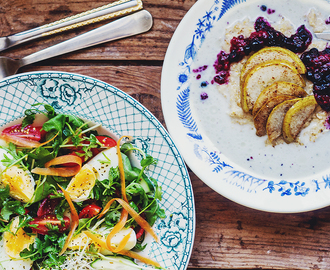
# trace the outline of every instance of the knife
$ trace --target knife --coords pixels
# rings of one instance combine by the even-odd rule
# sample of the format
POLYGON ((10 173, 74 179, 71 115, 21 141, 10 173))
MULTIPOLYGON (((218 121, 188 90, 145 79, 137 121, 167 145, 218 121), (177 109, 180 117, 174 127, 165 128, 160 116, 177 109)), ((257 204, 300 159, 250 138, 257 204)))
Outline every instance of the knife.
POLYGON ((127 14, 139 10, 143 8, 142 1, 140 0, 120 0, 115 2, 72 16, 47 24, 36 28, 15 34, 8 36, 0 37, 0 51, 1 51, 19 44, 39 38, 55 34, 90 24, 113 18, 127 14))
POLYGON ((330 40, 330 32, 324 32, 320 33, 314 33, 317 38, 326 40, 330 40))

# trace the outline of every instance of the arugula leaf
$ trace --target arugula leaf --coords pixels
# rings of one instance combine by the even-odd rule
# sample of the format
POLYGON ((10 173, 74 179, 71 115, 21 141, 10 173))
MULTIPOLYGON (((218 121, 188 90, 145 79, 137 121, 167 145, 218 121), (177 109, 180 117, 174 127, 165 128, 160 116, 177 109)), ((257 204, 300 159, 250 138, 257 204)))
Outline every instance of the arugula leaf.
POLYGON ((25 213, 25 209, 23 205, 22 205, 20 201, 12 200, 8 198, 2 203, 1 215, 3 218, 3 219, 8 221, 9 220, 11 215, 14 214, 24 215, 25 213))
POLYGON ((34 110, 26 110, 25 112, 25 116, 23 120, 22 121, 22 128, 24 128, 29 125, 33 124, 33 123, 35 119, 36 111, 34 110))
POLYGON ((64 128, 66 120, 66 116, 63 114, 59 114, 47 121, 43 124, 43 129, 47 132, 53 131, 54 133, 58 132, 62 133, 62 131, 64 128))
POLYGON ((29 246, 29 248, 25 248, 19 255, 23 258, 29 258, 33 261, 42 269, 58 269, 62 265, 65 260, 65 256, 58 256, 59 253, 64 245, 66 238, 66 234, 61 234, 53 233, 51 234, 42 236, 40 235, 36 238, 34 243, 29 246))
POLYGON ((121 152, 123 165, 125 176, 126 181, 131 182, 136 179, 137 179, 139 175, 133 168, 131 164, 131 162, 127 155, 126 155, 122 153, 121 152))

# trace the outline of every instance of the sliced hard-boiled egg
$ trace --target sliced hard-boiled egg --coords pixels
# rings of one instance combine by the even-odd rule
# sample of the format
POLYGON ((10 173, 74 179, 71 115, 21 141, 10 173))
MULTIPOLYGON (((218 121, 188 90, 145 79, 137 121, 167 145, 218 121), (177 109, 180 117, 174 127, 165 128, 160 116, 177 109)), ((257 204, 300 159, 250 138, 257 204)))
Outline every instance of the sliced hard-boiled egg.
POLYGON ((118 157, 116 147, 112 147, 101 152, 91 159, 87 164, 91 165, 97 173, 97 179, 101 181, 109 178, 109 172, 111 167, 116 168, 118 165, 118 157))
POLYGON ((10 232, 6 231, 3 235, 3 241, 4 239, 3 246, 5 251, 8 256, 13 259, 20 259, 20 252, 24 250, 25 248, 29 248, 29 245, 34 243, 35 239, 36 239, 36 235, 29 235, 21 228, 17 229, 19 225, 19 218, 18 216, 13 219, 11 224, 10 227, 10 232))
POLYGON ((25 259, 19 260, 10 258, 7 254, 4 247, 4 239, 2 238, 0 242, 0 269, 9 270, 24 270, 31 269, 33 262, 33 261, 29 259, 25 259))
POLYGON ((76 202, 80 202, 88 199, 90 193, 95 184, 96 179, 101 181, 109 178, 109 172, 111 167, 118 167, 118 158, 115 146, 103 151, 94 157, 82 167, 80 171, 73 177, 68 186, 66 190, 70 195, 72 201, 76 202))
MULTIPOLYGON (((100 253, 104 255, 111 255, 112 253, 107 249, 105 249, 101 247, 96 243, 91 240, 84 232, 81 232, 72 239, 68 247, 69 249, 76 250, 82 249, 86 247, 86 245, 94 244, 96 248, 98 248, 100 253)), ((113 247, 117 247, 124 237, 130 233, 130 237, 124 248, 124 250, 129 250, 133 248, 136 244, 136 235, 135 231, 131 228, 124 228, 118 232, 112 239, 111 244, 113 247)), ((103 227, 101 227, 95 231, 95 236, 101 240, 105 242, 106 240, 107 235, 110 233, 111 229, 103 227)))
POLYGON ((124 228, 118 232, 119 233, 115 234, 111 240, 111 246, 117 248, 122 240, 126 235, 130 234, 130 235, 129 239, 124 248, 124 250, 129 250, 133 248, 136 244, 136 236, 135 231, 131 228, 124 228))
MULTIPOLYGON (((34 192, 35 182, 33 177, 31 173, 27 170, 25 170, 17 165, 14 165, 8 168, 1 162, 0 163, 1 174, 0 181, 0 185, 2 188, 9 185, 10 189, 10 196, 16 199, 26 203, 32 199, 34 192)), ((13 157, 4 149, 0 148, 0 160, 3 160, 6 155, 9 159, 13 157)))
POLYGON ((80 170, 71 180, 69 184, 66 189, 66 190, 69 194, 73 202, 80 202, 86 200, 87 200, 88 197, 95 184, 96 179, 96 175, 92 166, 88 164, 85 164, 80 170))

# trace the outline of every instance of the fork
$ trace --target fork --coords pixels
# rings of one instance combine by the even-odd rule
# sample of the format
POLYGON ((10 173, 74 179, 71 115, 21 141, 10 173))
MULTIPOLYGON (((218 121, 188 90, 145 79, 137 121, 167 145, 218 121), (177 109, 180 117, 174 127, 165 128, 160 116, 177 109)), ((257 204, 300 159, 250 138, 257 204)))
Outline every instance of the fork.
POLYGON ((60 55, 110 41, 142 33, 148 31, 152 26, 153 21, 150 12, 143 10, 121 18, 86 33, 45 49, 29 55, 17 60, 8 57, 0 56, 0 80, 8 76, 15 74, 20 67, 37 62, 60 55))

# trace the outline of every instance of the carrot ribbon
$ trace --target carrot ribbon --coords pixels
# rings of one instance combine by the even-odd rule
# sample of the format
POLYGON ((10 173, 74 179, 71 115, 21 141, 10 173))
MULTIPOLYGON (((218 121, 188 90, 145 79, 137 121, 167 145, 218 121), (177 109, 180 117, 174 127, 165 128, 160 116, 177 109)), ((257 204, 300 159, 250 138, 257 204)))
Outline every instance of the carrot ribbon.
MULTIPOLYGON (((118 254, 130 257, 134 259, 136 259, 144 263, 155 266, 156 267, 161 268, 160 264, 148 258, 142 256, 135 252, 130 251, 121 249, 116 252, 118 254)), ((106 242, 99 238, 94 234, 89 231, 84 231, 84 232, 88 237, 92 239, 92 241, 96 243, 102 247, 102 248, 107 247, 107 246, 106 242)), ((120 243, 118 248, 126 245, 127 242, 130 234, 127 234, 120 243)))
POLYGON ((80 170, 82 165, 82 161, 80 157, 73 155, 65 155, 54 158, 46 163, 45 164, 45 168, 43 168, 37 167, 31 170, 31 172, 36 174, 43 175, 49 175, 65 177, 70 177, 76 175, 80 170), (50 167, 53 166, 66 164, 68 163, 72 163, 76 164, 75 166, 67 167, 50 167))
POLYGON ((58 185, 59 187, 62 191, 69 205, 71 214, 71 227, 65 243, 59 255, 60 256, 65 252, 73 236, 75 231, 79 224, 79 217, 77 212, 72 201, 68 192, 63 189, 60 185, 58 185))
POLYGON ((100 219, 110 208, 110 207, 114 201, 116 201, 121 204, 121 205, 131 216, 145 231, 151 234, 154 239, 158 242, 159 242, 158 236, 156 234, 151 227, 148 222, 141 217, 129 204, 122 199, 118 198, 113 198, 108 202, 100 214, 99 217, 100 219))

